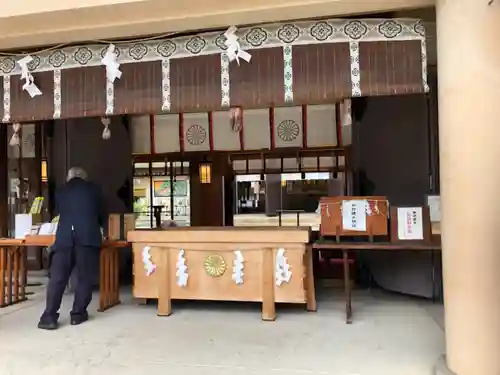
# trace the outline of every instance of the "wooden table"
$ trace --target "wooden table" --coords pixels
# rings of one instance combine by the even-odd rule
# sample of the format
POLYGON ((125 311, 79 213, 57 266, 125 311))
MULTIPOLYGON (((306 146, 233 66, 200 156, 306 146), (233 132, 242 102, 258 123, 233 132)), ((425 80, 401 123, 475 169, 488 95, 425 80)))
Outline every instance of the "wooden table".
MULTIPOLYGON (((344 287, 346 306, 346 324, 352 324, 352 288, 350 280, 349 255, 350 251, 362 250, 377 251, 433 251, 441 250, 441 244, 438 240, 432 243, 427 244, 423 243, 401 243, 379 242, 340 242, 320 240, 313 243, 312 248, 316 250, 338 250, 342 251, 343 258, 344 280, 344 287)), ((433 294, 435 289, 435 282, 434 263, 432 276, 433 288, 433 294)))
MULTIPOLYGON (((36 246, 47 247, 52 246, 55 240, 55 236, 48 235, 27 236, 25 239, 0 239, 0 307, 5 307, 26 300, 26 283, 27 279, 26 252, 24 249, 29 246, 36 246)), ((127 241, 120 241, 112 240, 103 242, 100 257, 100 277, 99 286, 100 298, 98 311, 102 312, 120 303, 119 294, 119 249, 128 245, 127 241)))
POLYGON ((6 307, 26 300, 27 266, 27 255, 23 248, 23 240, 4 238, 0 238, 0 308, 6 307))

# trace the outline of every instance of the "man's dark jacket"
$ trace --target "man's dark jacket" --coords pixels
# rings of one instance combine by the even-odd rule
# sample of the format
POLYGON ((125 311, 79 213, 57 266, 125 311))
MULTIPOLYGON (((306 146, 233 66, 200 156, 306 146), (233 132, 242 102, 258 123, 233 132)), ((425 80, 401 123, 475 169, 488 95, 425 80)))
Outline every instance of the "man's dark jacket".
POLYGON ((56 240, 54 245, 55 249, 77 246, 84 246, 100 248, 102 240, 101 227, 106 231, 107 221, 103 198, 100 189, 95 185, 89 182, 79 178, 73 178, 57 191, 55 199, 56 203, 56 211, 60 216, 56 236, 56 240))

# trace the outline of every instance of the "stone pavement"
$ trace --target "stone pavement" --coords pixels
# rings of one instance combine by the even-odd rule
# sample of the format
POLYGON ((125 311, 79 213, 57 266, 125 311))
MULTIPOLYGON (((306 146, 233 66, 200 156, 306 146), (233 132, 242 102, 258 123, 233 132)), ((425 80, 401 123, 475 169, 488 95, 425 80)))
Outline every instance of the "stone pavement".
POLYGON ((26 303, 0 310, 0 375, 7 375, 157 375, 163 374, 184 375, 383 375, 428 375, 432 373, 432 367, 444 352, 444 332, 433 316, 442 315, 442 308, 424 301, 377 291, 357 291, 354 296, 354 324, 345 325, 341 290, 329 289, 320 293, 318 313, 307 313, 299 306, 281 306, 277 308, 278 318, 275 322, 261 322, 259 304, 199 302, 177 302, 173 304, 173 316, 160 318, 156 316, 155 306, 138 306, 133 303, 129 293, 123 292, 123 304, 104 313, 93 313, 92 320, 80 326, 69 326, 68 313, 73 296, 65 296, 60 329, 53 332, 37 330, 36 325, 44 303, 43 294, 39 294, 26 303))

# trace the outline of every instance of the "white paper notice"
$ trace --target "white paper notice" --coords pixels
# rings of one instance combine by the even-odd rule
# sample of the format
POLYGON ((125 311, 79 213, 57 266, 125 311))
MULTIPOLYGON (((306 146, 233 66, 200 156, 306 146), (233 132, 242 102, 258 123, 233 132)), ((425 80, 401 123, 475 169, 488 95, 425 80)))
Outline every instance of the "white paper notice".
POLYGON ((24 239, 26 235, 30 233, 32 228, 32 215, 30 214, 16 214, 15 217, 15 238, 18 239, 24 239))
POLYGON ((357 231, 366 231, 366 206, 367 202, 364 200, 346 200, 342 202, 342 227, 344 230, 357 231))
POLYGON ((38 234, 41 235, 55 235, 57 231, 58 223, 43 223, 40 228, 38 234))
POLYGON ((439 195, 431 195, 427 196, 427 204, 429 207, 430 214, 430 218, 431 222, 441 222, 441 200, 439 195))
POLYGON ((423 232, 422 207, 413 207, 409 208, 399 207, 398 210, 398 238, 401 240, 423 240, 423 232))

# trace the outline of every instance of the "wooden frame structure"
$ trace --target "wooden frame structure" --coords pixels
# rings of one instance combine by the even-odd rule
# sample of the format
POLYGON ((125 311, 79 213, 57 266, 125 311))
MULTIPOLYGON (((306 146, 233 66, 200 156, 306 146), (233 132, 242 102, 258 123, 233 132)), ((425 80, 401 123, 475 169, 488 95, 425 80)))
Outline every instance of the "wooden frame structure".
MULTIPOLYGON (((230 62, 225 52, 223 30, 152 41, 139 44, 121 44, 114 49, 124 74, 120 80, 113 82, 106 80, 106 70, 100 61, 107 46, 87 45, 57 49, 46 52, 31 52, 33 60, 29 67, 36 84, 42 87, 43 95, 32 98, 22 89, 19 66, 16 62, 21 56, 2 57, 0 61, 5 67, 0 85, 4 100, 0 110, 0 118, 3 123, 47 121, 84 117, 149 114, 150 123, 151 154, 155 155, 155 114, 178 114, 180 125, 185 114, 206 111, 208 118, 208 151, 214 149, 214 137, 209 119, 214 119, 215 111, 225 111, 237 107, 244 111, 259 108, 268 108, 270 127, 274 129, 275 114, 284 106, 302 107, 302 127, 307 130, 307 105, 320 105, 339 102, 345 98, 364 96, 426 92, 428 88, 427 79, 427 56, 424 25, 418 20, 396 19, 372 19, 360 20, 325 19, 252 26, 238 30, 241 46, 252 54, 251 64, 230 62), (309 55, 322 56, 319 60, 310 60, 309 55), (92 82, 94 90, 89 90, 85 82, 92 82)), ((307 131, 303 131, 299 150, 308 147, 307 131)), ((243 119, 240 133, 240 151, 246 150, 245 142, 241 141, 245 126, 243 119)), ((179 157, 170 153, 169 159, 183 160, 187 151, 181 148, 179 157)), ((7 186, 0 181, 0 194, 4 196, 2 189, 8 194, 7 186)), ((341 140, 342 127, 336 122, 337 134, 341 140)), ((243 174, 252 168, 243 162, 243 174)), ((341 164, 337 163, 327 169, 338 168, 341 164)), ((336 113, 341 112, 341 106, 336 105, 336 113)), ((241 160, 255 160, 245 156, 241 160)), ((271 150, 276 146, 271 140, 271 150)), ((284 168, 278 164, 277 171, 284 168)), ((336 147, 343 148, 341 142, 336 147)))
MULTIPOLYGON (((342 142, 342 125, 339 121, 340 105, 335 105, 337 143, 315 147, 308 138, 307 105, 322 105, 340 102, 346 98, 375 95, 389 95, 427 92, 427 57, 424 25, 418 20, 338 20, 326 19, 253 26, 239 30, 240 45, 252 54, 252 63, 239 65, 230 61, 225 51, 222 30, 136 44, 122 44, 114 49, 124 75, 120 80, 111 83, 106 76, 106 69, 101 63, 102 52, 108 47, 89 45, 63 48, 33 55, 33 62, 29 67, 37 84, 43 88, 43 95, 31 99, 22 88, 17 56, 0 59, 4 67, 0 88, 4 99, 0 111, 0 119, 6 124, 35 121, 54 121, 83 117, 147 114, 149 122, 150 155, 137 155, 133 159, 148 162, 152 172, 152 160, 171 162, 195 159, 199 162, 213 156, 223 180, 228 168, 220 161, 226 156, 233 166, 239 164, 239 172, 281 173, 287 170, 286 159, 295 159, 296 171, 325 170, 333 172, 349 172, 348 150, 342 142), (245 114, 241 120, 241 129, 232 136, 239 138, 235 149, 218 149, 214 142, 214 115, 236 107, 245 110, 268 109, 269 147, 249 148, 245 135, 245 114), (275 117, 281 109, 295 106, 301 109, 301 136, 293 146, 277 146, 275 117), (162 153, 156 149, 155 114, 178 117, 179 151, 162 153), (206 145, 186 149, 187 131, 185 127, 188 116, 196 112, 207 112, 207 129, 198 132, 207 139, 206 145), (331 157, 335 162, 330 165, 321 165, 321 157, 331 157), (303 161, 309 155, 314 162, 307 167, 303 161), (260 168, 253 167, 252 162, 263 160, 260 168), (88 89, 86 82, 93 82, 93 90, 88 89), (272 168, 268 162, 271 158, 276 160, 272 168), (318 61, 308 56, 322 56, 318 61)), ((103 250, 101 275, 103 291, 100 304, 102 311, 119 302, 116 267, 118 256, 115 250, 103 250)), ((0 215, 7 216, 8 181, 6 164, 0 164, 0 215)), ((0 135, 0 153, 7 155, 7 132, 4 124, 0 135)), ((40 241, 28 239, 23 245, 45 246, 51 241, 47 238, 40 241)), ((41 138, 37 138, 37 157, 41 163, 41 138)), ((1 235, 7 236, 7 225, 3 224, 1 235)), ((22 160, 18 169, 22 187, 22 160)), ((170 167, 171 180, 175 169, 170 167)), ((224 218, 216 223, 226 224, 224 218)), ((206 195, 209 202, 213 195, 206 195)))
MULTIPOLYGON (((344 278, 344 284, 346 323, 351 325, 352 321, 352 289, 350 278, 349 255, 356 251, 431 251, 432 255, 432 265, 431 276, 433 288, 433 300, 435 291, 435 275, 434 252, 441 250, 441 246, 440 237, 433 237, 428 207, 422 207, 422 216, 423 236, 423 240, 400 240, 398 237, 398 228, 397 207, 391 207, 389 211, 387 210, 388 206, 385 197, 341 197, 340 200, 372 199, 383 200, 386 204, 383 209, 384 214, 385 226, 379 223, 379 234, 387 234, 387 226, 390 221, 390 237, 389 241, 382 241, 374 242, 373 236, 368 229, 368 233, 361 233, 361 236, 368 236, 367 241, 358 242, 348 241, 341 242, 338 233, 338 225, 334 225, 334 233, 337 233, 335 240, 330 240, 323 238, 313 244, 312 248, 316 250, 340 250, 342 253, 342 259, 344 278), (390 218, 386 213, 390 211, 390 218)), ((347 235, 352 235, 350 231, 347 235)))
MULTIPOLYGON (((345 316, 345 320, 347 324, 352 324, 352 318, 353 314, 352 305, 352 288, 350 280, 349 256, 351 252, 359 251, 431 251, 433 252, 441 250, 441 246, 440 242, 435 242, 427 244, 419 243, 414 244, 388 243, 361 242, 355 243, 351 242, 341 243, 318 241, 311 246, 314 250, 341 250, 342 254, 344 275, 345 316)), ((433 284, 433 291, 435 291, 435 279, 434 270, 433 268, 431 276, 433 284)))
MULTIPOLYGON (((26 262, 26 248, 29 246, 39 246, 44 247, 51 246, 55 240, 54 236, 27 236, 25 240, 5 239, 0 239, 0 307, 6 307, 26 300, 27 273, 26 262)), ((119 265, 119 250, 129 244, 125 241, 114 241, 105 241, 101 250, 100 294, 99 307, 98 311, 103 312, 120 303, 119 294, 119 281, 118 277, 119 265)))
POLYGON ((26 252, 23 246, 23 240, 0 239, 0 308, 10 306, 22 302, 26 300, 27 269, 26 268, 26 252))

